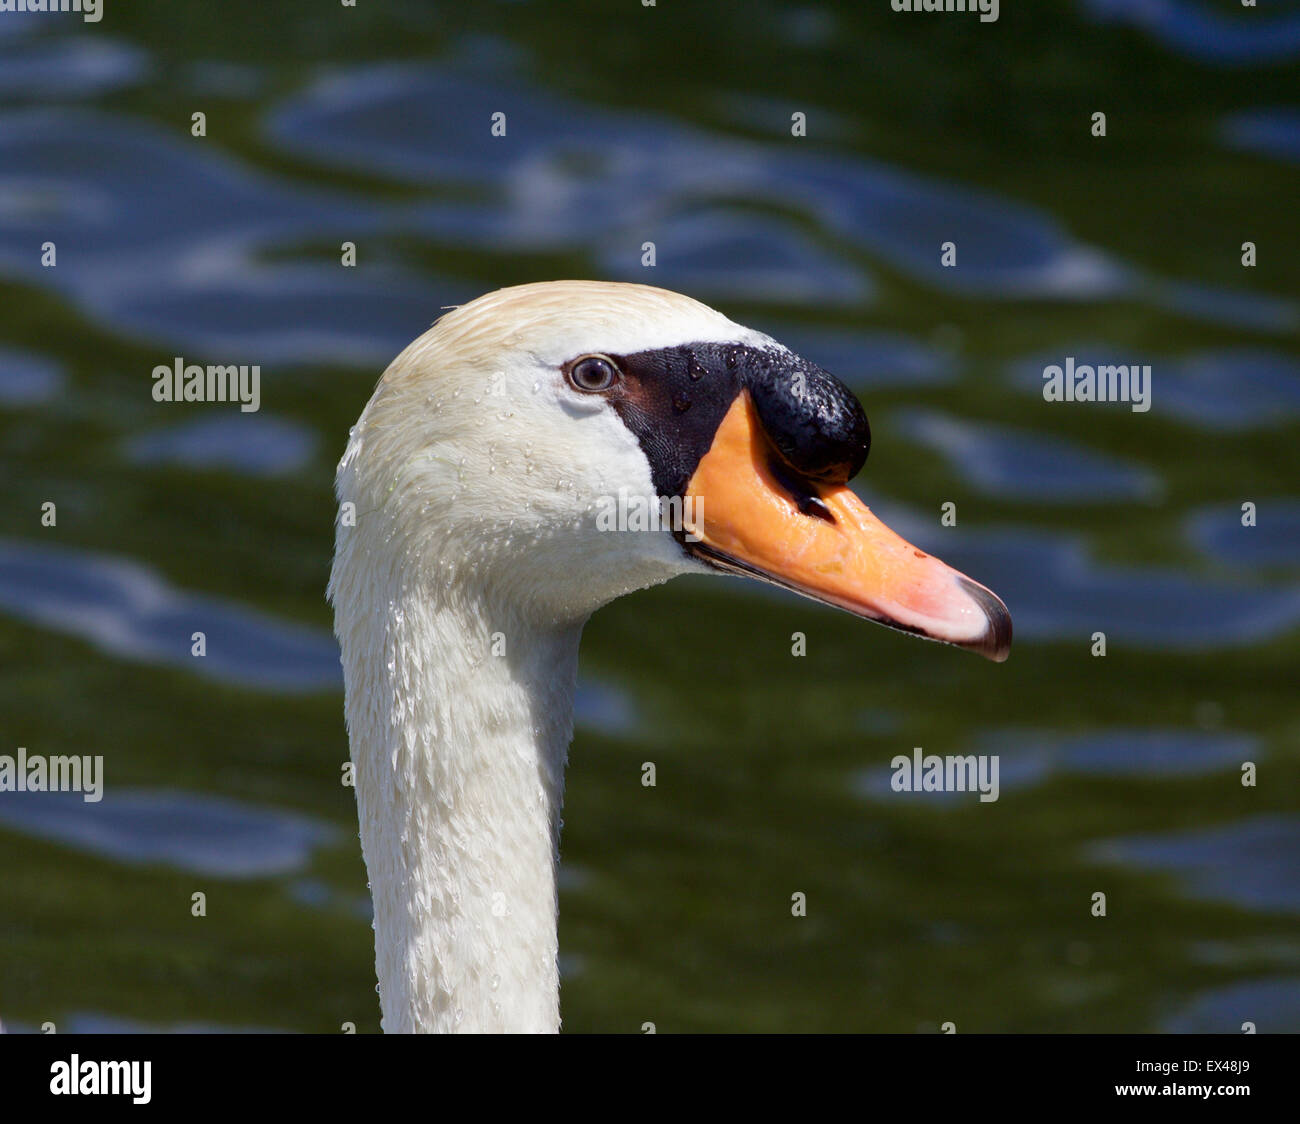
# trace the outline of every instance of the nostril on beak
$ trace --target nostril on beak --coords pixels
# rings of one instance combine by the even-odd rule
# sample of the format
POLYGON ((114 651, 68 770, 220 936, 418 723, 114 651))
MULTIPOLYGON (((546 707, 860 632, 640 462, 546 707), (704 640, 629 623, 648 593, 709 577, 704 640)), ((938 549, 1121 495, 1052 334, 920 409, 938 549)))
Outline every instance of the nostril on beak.
POLYGON ((796 504, 801 514, 814 516, 833 524, 837 521, 833 514, 823 501, 815 494, 807 484, 796 477, 777 456, 769 456, 767 463, 768 470, 796 504))

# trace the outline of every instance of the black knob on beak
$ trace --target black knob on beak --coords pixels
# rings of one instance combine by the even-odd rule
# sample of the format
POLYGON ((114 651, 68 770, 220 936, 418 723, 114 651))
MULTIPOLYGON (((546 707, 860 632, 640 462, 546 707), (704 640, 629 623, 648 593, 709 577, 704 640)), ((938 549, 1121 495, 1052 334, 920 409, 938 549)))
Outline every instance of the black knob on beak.
POLYGON ((743 376, 766 434, 788 468, 805 479, 832 484, 844 484, 861 470, 870 450, 870 427, 864 411, 853 392, 836 378, 814 364, 788 351, 749 351, 743 376))

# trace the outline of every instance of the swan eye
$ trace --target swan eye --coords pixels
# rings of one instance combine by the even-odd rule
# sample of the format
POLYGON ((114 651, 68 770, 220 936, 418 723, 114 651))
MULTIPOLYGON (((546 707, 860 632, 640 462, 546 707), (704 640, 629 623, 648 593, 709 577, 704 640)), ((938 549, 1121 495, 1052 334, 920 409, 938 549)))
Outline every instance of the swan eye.
POLYGON ((606 391, 614 385, 618 378, 618 371, 612 361, 604 356, 593 355, 583 357, 573 362, 569 367, 568 376, 570 382, 576 389, 590 393, 606 391))

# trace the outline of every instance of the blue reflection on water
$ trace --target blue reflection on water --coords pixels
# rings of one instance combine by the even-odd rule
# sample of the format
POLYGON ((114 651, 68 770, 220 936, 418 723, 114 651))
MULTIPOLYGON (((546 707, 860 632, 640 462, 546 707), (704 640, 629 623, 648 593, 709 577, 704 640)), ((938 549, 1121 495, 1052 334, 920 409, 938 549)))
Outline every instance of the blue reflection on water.
POLYGON ((171 347, 218 353, 223 362, 383 364, 434 320, 440 306, 474 294, 463 285, 372 263, 365 269, 340 268, 337 256, 327 264, 266 262, 262 256, 300 240, 319 239, 338 244, 378 230, 387 213, 369 202, 268 181, 204 147, 187 146, 155 128, 100 113, 36 109, 0 116, 0 166, 6 169, 0 200, 0 271, 58 288, 80 304, 88 315, 116 332, 133 332, 171 347), (78 247, 76 257, 45 270, 31 248, 47 241, 78 247))
POLYGON ((895 333, 858 331, 839 328, 817 328, 801 325, 768 322, 758 319, 751 325, 776 339, 794 351, 832 373, 856 390, 892 386, 937 386, 951 384, 957 377, 956 364, 949 356, 916 340, 895 333))
POLYGON ((447 189, 473 187, 473 194, 398 205, 274 180, 121 114, 35 108, 0 116, 0 165, 7 169, 0 197, 0 270, 59 288, 100 324, 231 362, 383 364, 449 305, 487 288, 371 260, 352 270, 338 267, 339 242, 393 233, 484 250, 584 250, 615 274, 647 279, 638 257, 648 230, 663 242, 655 279, 725 298, 862 305, 873 293, 863 262, 844 256, 852 247, 876 255, 920 281, 980 297, 1097 299, 1131 295, 1182 309, 1192 316, 1273 330, 1295 324, 1295 310, 1288 301, 1160 283, 1072 239, 1051 216, 1021 204, 866 161, 710 135, 665 119, 622 113, 554 97, 497 72, 403 64, 369 67, 326 78, 271 112, 268 129, 276 142, 308 156, 447 189), (76 259, 45 270, 29 249, 47 239, 78 246, 76 259), (509 145, 482 126, 483 114, 509 106, 509 145), (332 261, 277 260, 305 242, 321 245, 332 261), (949 239, 959 244, 960 269, 942 269, 937 247, 949 239), (758 212, 774 203, 801 211, 800 221, 758 212))
MULTIPOLYGON (((1285 352, 1248 348, 1201 352, 1179 357, 1139 356, 1102 345, 1089 344, 1016 360, 1009 367, 1009 377, 1018 390, 1041 395, 1046 366, 1064 364, 1066 356, 1073 356, 1077 365, 1131 365, 1137 362, 1151 364, 1151 416, 1172 417, 1207 429, 1233 432, 1284 424, 1300 413, 1300 362, 1285 352)), ((1055 404, 1057 408, 1080 409, 1130 410, 1128 403, 1097 403, 1093 404, 1055 404)))
POLYGON ((1245 585, 1190 578, 1174 568, 1114 566, 1092 560, 1079 540, 1018 531, 975 535, 939 552, 944 560, 998 590, 1011 609, 1018 639, 1068 639, 1085 646, 1094 631, 1104 632, 1109 640, 1142 647, 1192 649, 1250 645, 1282 635, 1300 624, 1300 588, 1245 585))
MULTIPOLYGON (((480 202, 438 201, 417 208, 415 224, 444 242, 520 250, 584 246, 597 255, 607 254, 613 237, 626 239, 629 262, 648 231, 668 230, 685 203, 750 201, 802 207, 808 218, 833 237, 878 254, 902 270, 937 285, 989 296, 1095 298, 1128 292, 1137 276, 1132 271, 1071 239, 1051 217, 1026 206, 871 163, 711 136, 664 119, 623 114, 556 96, 490 70, 387 63, 330 76, 271 112, 267 130, 277 142, 309 158, 385 174, 426 187, 431 183, 475 186, 480 202), (939 246, 950 238, 960 244, 961 269, 942 269, 939 246), (507 112, 509 144, 491 135, 485 124, 494 111, 507 112)), ((787 228, 759 222, 758 228, 780 229, 784 257, 790 257, 787 228)), ((731 279, 745 296, 744 271, 736 271, 731 279)))
MULTIPOLYGON (((104 93, 137 83, 148 69, 146 55, 135 47, 90 35, 27 40, 16 35, 11 38, 0 36, 0 94, 9 99, 47 102, 53 99, 68 99, 104 93)), ((6 25, 14 20, 17 13, 6 12, 3 21, 6 25)))
POLYGON ((1200 992, 1188 1003, 1163 1020, 1162 1030, 1173 1033, 1194 1033, 1241 1034, 1246 1023, 1252 1024, 1257 1033, 1293 1032, 1300 1023, 1300 976, 1274 976, 1250 980, 1200 992))
POLYGON ((1242 524, 1243 513, 1240 505, 1214 506, 1193 513, 1188 520, 1189 533, 1194 542, 1211 557, 1223 562, 1255 567, 1284 566, 1294 568, 1300 565, 1300 502, 1292 499, 1261 499, 1255 502, 1255 525, 1247 527, 1242 524))
POLYGON ((1163 835, 1135 836, 1099 842, 1089 848, 1090 859, 1175 873, 1190 895, 1234 904, 1249 909, 1293 913, 1300 912, 1300 867, 1294 860, 1300 852, 1300 821, 1280 815, 1264 815, 1219 826, 1163 835))
POLYGON ((45 403, 57 395, 63 388, 66 381, 62 368, 55 362, 39 354, 0 348, 0 406, 9 408, 24 407, 45 403))
POLYGON ((0 823, 6 828, 91 853, 103 859, 135 865, 160 864, 200 874, 235 879, 267 877, 295 872, 308 864, 314 849, 338 836, 337 828, 320 821, 278 809, 251 806, 231 799, 164 790, 117 789, 107 777, 102 800, 87 803, 81 793, 0 793, 0 823))
POLYGON ((247 686, 294 692, 340 687, 342 679, 336 644, 328 633, 277 619, 234 603, 177 589, 155 572, 133 561, 10 540, 0 540, 0 610, 33 624, 78 636, 123 659, 181 665, 203 675, 247 686), (206 657, 191 656, 194 632, 206 635, 206 657))
POLYGON ((1229 117, 1222 125, 1222 137, 1229 145, 1288 162, 1300 162, 1300 110, 1293 107, 1258 108, 1229 117))
POLYGON ((1082 0, 1084 9, 1098 21, 1131 24, 1142 29, 1162 44, 1200 62, 1222 66, 1246 66, 1280 62, 1300 55, 1300 12, 1289 12, 1277 16, 1250 8, 1241 10, 1233 17, 1219 13, 1201 0, 1082 0))
POLYGON ((1300 328, 1300 312, 1291 300, 1247 291, 1231 290, 1196 284, 1156 280, 1150 283, 1148 297, 1154 305, 1200 323, 1219 325, 1275 335, 1291 333, 1300 328))
POLYGON ((126 454, 129 460, 142 465, 168 464, 201 469, 223 469, 259 476, 273 476, 295 472, 309 462, 317 442, 314 432, 302 424, 261 414, 223 413, 208 415, 167 428, 145 431, 130 438, 126 444, 126 454))
MULTIPOLYGON (((1058 731, 1009 728, 983 731, 969 747, 925 747, 927 753, 997 755, 1000 794, 1041 784, 1058 775, 1094 775, 1122 777, 1195 776, 1238 767, 1256 749, 1256 740, 1246 735, 1210 733, 1192 730, 1126 728, 1098 730, 1066 735, 1058 731)), ((975 799, 968 794, 941 792, 911 794, 897 793, 891 788, 892 767, 878 767, 863 772, 853 786, 859 794, 876 800, 915 795, 928 801, 950 802, 975 799)), ((910 756, 910 749, 895 751, 910 756)))
POLYGON ((1094 452, 1064 438, 1047 436, 1030 431, 972 422, 931 411, 913 409, 897 411, 890 418, 903 434, 945 457, 962 479, 984 493, 1022 500, 1093 502, 1156 499, 1162 490, 1157 476, 1138 466, 1126 463, 1114 455, 1094 452))
MULTIPOLYGON (((1075 773, 1143 777, 1180 775, 1189 776, 1236 768, 1256 750, 1257 741, 1247 735, 1180 730, 1119 729, 1097 731, 1060 738, 1045 747, 1059 768, 1075 773)), ((993 731, 981 736, 980 744, 984 752, 996 752, 1000 743, 1035 745, 1033 737, 1022 734, 993 731)))
POLYGON ((612 685, 582 676, 576 687, 574 703, 575 721, 578 725, 590 728, 611 736, 632 736, 638 729, 640 721, 633 697, 625 691, 612 685))
MULTIPOLYGON (((728 208, 710 208, 668 216, 655 227, 656 266, 652 277, 656 285, 708 297, 821 306, 865 304, 873 292, 865 270, 820 249, 787 220, 741 213, 728 208)), ((648 274, 642 263, 641 242, 631 237, 599 250, 596 258, 611 279, 645 283, 648 274)))
POLYGON ((370 922, 374 919, 373 904, 368 895, 355 895, 341 892, 322 880, 310 878, 299 878, 288 886, 289 895, 296 901, 315 909, 325 909, 342 911, 360 920, 370 922))

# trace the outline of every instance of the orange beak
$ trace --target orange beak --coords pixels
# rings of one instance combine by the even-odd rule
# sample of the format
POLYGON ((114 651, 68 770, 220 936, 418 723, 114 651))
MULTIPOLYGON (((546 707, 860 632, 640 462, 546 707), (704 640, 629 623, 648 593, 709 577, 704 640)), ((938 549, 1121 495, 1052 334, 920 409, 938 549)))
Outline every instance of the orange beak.
POLYGON ((747 391, 742 391, 720 424, 713 441, 687 485, 684 527, 690 548, 719 567, 757 577, 887 626, 973 650, 998 663, 1008 658, 1011 640, 1011 618, 1004 604, 991 591, 916 548, 885 526, 847 486, 821 484, 796 478, 783 465, 763 431, 747 391))

